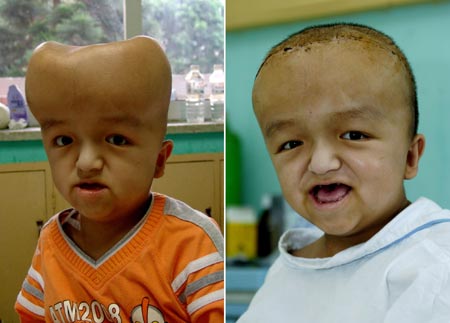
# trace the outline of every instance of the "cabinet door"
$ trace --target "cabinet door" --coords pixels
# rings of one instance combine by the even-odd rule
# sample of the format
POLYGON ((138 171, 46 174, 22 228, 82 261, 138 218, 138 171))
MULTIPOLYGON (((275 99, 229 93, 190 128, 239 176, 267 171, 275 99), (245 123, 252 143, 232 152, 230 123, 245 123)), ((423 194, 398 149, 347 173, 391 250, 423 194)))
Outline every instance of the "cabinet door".
POLYGON ((0 289, 0 317, 5 322, 19 322, 18 318, 14 311, 14 305, 16 298, 31 262, 38 238, 38 225, 48 218, 51 200, 51 193, 46 188, 51 181, 48 168, 43 164, 0 165, 0 280, 2 285, 0 289))
POLYGON ((220 156, 215 156, 219 154, 208 154, 206 155, 196 155, 174 156, 168 161, 163 177, 154 180, 152 190, 158 192, 163 193, 183 201, 198 210, 213 217, 223 229, 221 203, 221 194, 224 190, 221 187, 220 162, 220 156))

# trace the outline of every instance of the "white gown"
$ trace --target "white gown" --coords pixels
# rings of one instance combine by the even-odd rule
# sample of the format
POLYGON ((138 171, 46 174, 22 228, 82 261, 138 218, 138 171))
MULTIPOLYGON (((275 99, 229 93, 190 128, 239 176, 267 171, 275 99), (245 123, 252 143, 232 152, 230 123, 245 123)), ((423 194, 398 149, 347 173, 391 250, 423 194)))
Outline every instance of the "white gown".
POLYGON ((405 209, 368 241, 345 250, 329 258, 306 259, 290 255, 288 251, 307 245, 319 238, 322 233, 308 229, 294 229, 287 232, 282 236, 279 243, 280 255, 268 272, 265 282, 253 299, 247 312, 239 319, 237 323, 292 322, 322 323, 429 323, 450 323, 450 211, 443 209, 429 199, 421 198, 405 209))

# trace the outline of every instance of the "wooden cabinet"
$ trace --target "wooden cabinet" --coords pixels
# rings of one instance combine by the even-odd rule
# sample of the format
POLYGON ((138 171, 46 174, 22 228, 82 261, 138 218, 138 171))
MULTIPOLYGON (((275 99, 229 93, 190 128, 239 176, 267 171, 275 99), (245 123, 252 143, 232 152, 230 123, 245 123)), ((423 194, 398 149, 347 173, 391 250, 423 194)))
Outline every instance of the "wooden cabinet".
MULTIPOLYGON (((4 322, 13 323, 20 322, 13 308, 17 294, 29 267, 37 242, 39 221, 45 221, 58 211, 68 207, 68 203, 64 200, 56 190, 52 182, 50 168, 47 162, 25 163, 0 165, 0 280, 2 284, 0 291, 0 319, 4 322)), ((170 157, 164 176, 154 181, 152 190, 169 195, 184 201, 199 210, 205 212, 209 208, 211 214, 223 229, 223 153, 212 153, 210 154, 199 154, 177 155, 170 157)))
POLYGON ((0 317, 3 322, 19 322, 13 308, 17 294, 21 286, 28 269, 36 244, 38 236, 38 225, 53 213, 52 200, 52 185, 50 172, 48 167, 45 163, 24 164, 0 165, 0 279, 1 283, 0 292, 0 317))

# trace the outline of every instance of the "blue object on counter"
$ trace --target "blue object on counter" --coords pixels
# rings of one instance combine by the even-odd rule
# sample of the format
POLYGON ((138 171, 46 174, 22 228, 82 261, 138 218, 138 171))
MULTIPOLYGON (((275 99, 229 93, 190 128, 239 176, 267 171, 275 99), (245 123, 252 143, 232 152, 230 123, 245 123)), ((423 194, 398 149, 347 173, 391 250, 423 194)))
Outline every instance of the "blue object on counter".
POLYGON ((24 96, 16 85, 10 85, 9 87, 7 96, 8 106, 10 110, 10 119, 15 121, 19 121, 21 119, 25 120, 28 123, 26 103, 24 96))

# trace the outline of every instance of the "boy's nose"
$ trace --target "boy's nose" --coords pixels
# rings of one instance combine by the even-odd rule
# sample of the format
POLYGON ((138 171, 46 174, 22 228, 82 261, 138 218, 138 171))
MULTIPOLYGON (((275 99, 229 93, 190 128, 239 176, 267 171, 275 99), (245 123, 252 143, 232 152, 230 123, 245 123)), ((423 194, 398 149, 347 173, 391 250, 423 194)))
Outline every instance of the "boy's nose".
POLYGON ((320 144, 315 146, 311 153, 310 161, 308 166, 308 170, 316 175, 324 175, 331 171, 338 170, 341 166, 341 162, 333 146, 329 144, 320 144))
POLYGON ((80 177, 87 177, 91 176, 99 171, 103 168, 103 160, 99 151, 94 145, 90 144, 91 145, 83 145, 81 146, 77 162, 76 163, 77 170, 80 177))

